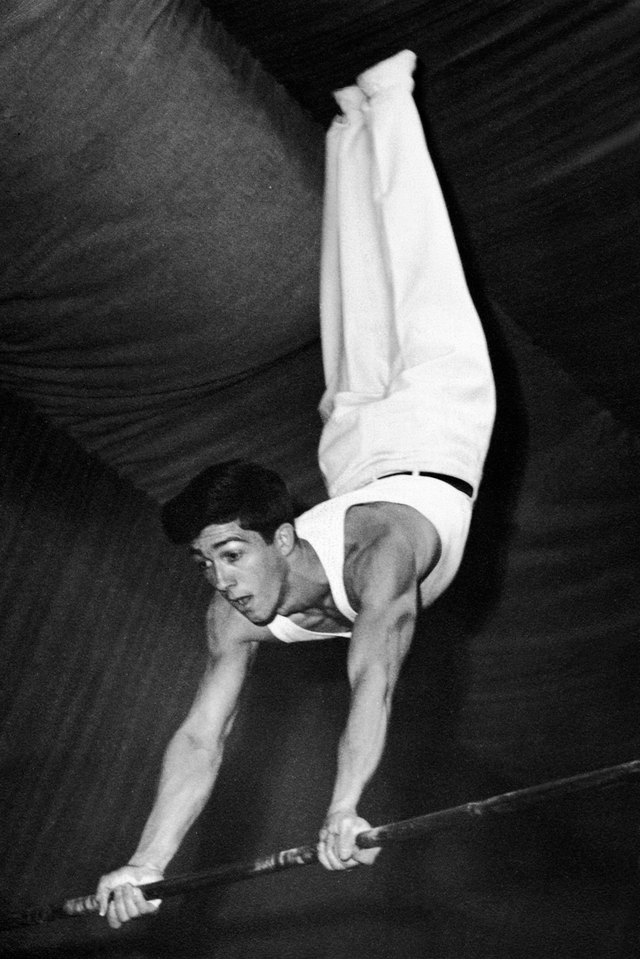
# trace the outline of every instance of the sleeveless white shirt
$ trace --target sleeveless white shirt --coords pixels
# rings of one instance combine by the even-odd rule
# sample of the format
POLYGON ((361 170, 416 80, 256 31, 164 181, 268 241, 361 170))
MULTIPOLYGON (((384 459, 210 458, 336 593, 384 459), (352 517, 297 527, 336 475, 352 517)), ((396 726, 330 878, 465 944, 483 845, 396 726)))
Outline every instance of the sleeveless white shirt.
MULTIPOLYGON (((295 522, 296 533, 300 538, 308 541, 317 553, 327 577, 334 603, 342 615, 352 623, 358 614, 350 605, 344 585, 343 574, 345 551, 345 515, 350 506, 374 502, 389 502, 411 506, 433 523, 441 539, 441 555, 437 564, 420 586, 420 594, 423 607, 429 606, 447 587, 457 572, 467 538, 471 515, 471 499, 447 483, 435 478, 411 475, 381 478, 364 487, 322 502, 297 518, 295 522)), ((282 642, 294 642, 352 636, 350 631, 324 632, 308 630, 279 614, 267 625, 271 633, 282 642)))

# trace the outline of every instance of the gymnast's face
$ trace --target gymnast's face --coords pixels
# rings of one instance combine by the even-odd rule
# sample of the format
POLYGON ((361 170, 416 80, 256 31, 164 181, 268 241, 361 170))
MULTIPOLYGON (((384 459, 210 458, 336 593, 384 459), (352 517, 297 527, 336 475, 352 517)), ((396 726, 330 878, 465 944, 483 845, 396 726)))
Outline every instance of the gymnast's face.
POLYGON ((272 543, 267 543, 259 533, 244 529, 235 522, 213 525, 205 527, 191 545, 191 555, 203 571, 206 579, 237 610, 256 625, 265 625, 273 619, 283 599, 286 586, 288 569, 286 558, 291 551, 294 540, 293 529, 290 524, 283 524, 276 532, 272 543))

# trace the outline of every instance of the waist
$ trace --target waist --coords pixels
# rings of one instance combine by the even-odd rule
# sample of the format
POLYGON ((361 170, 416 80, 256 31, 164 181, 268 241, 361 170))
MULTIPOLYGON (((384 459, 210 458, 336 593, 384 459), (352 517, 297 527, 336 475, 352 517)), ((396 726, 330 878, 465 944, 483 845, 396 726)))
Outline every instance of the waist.
POLYGON ((433 472, 405 470, 407 471, 398 471, 381 476, 380 478, 402 475, 409 475, 435 478, 447 483, 471 498, 473 497, 473 489, 471 485, 465 481, 453 476, 433 472))

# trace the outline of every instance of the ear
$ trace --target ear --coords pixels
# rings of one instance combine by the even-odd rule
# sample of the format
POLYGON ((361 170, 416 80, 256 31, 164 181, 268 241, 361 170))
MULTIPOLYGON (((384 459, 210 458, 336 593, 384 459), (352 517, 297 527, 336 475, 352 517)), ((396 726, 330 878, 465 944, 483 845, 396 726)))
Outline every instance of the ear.
POLYGON ((277 529, 274 536, 273 542, 276 547, 283 556, 287 556, 293 551, 296 540, 295 530, 292 524, 288 523, 282 523, 277 529))

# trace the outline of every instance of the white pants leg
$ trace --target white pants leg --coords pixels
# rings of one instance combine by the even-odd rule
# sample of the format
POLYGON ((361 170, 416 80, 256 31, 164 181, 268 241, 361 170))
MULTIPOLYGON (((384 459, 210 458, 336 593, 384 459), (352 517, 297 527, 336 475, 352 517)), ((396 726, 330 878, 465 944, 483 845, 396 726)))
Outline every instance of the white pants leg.
POLYGON ((355 489, 387 473, 408 469, 450 474, 478 487, 495 414, 494 384, 483 331, 468 290, 444 199, 425 142, 422 127, 412 95, 415 55, 406 50, 362 74, 357 85, 335 93, 343 112, 328 131, 321 278, 321 326, 326 389, 320 408, 325 421, 318 457, 331 497, 355 489))

